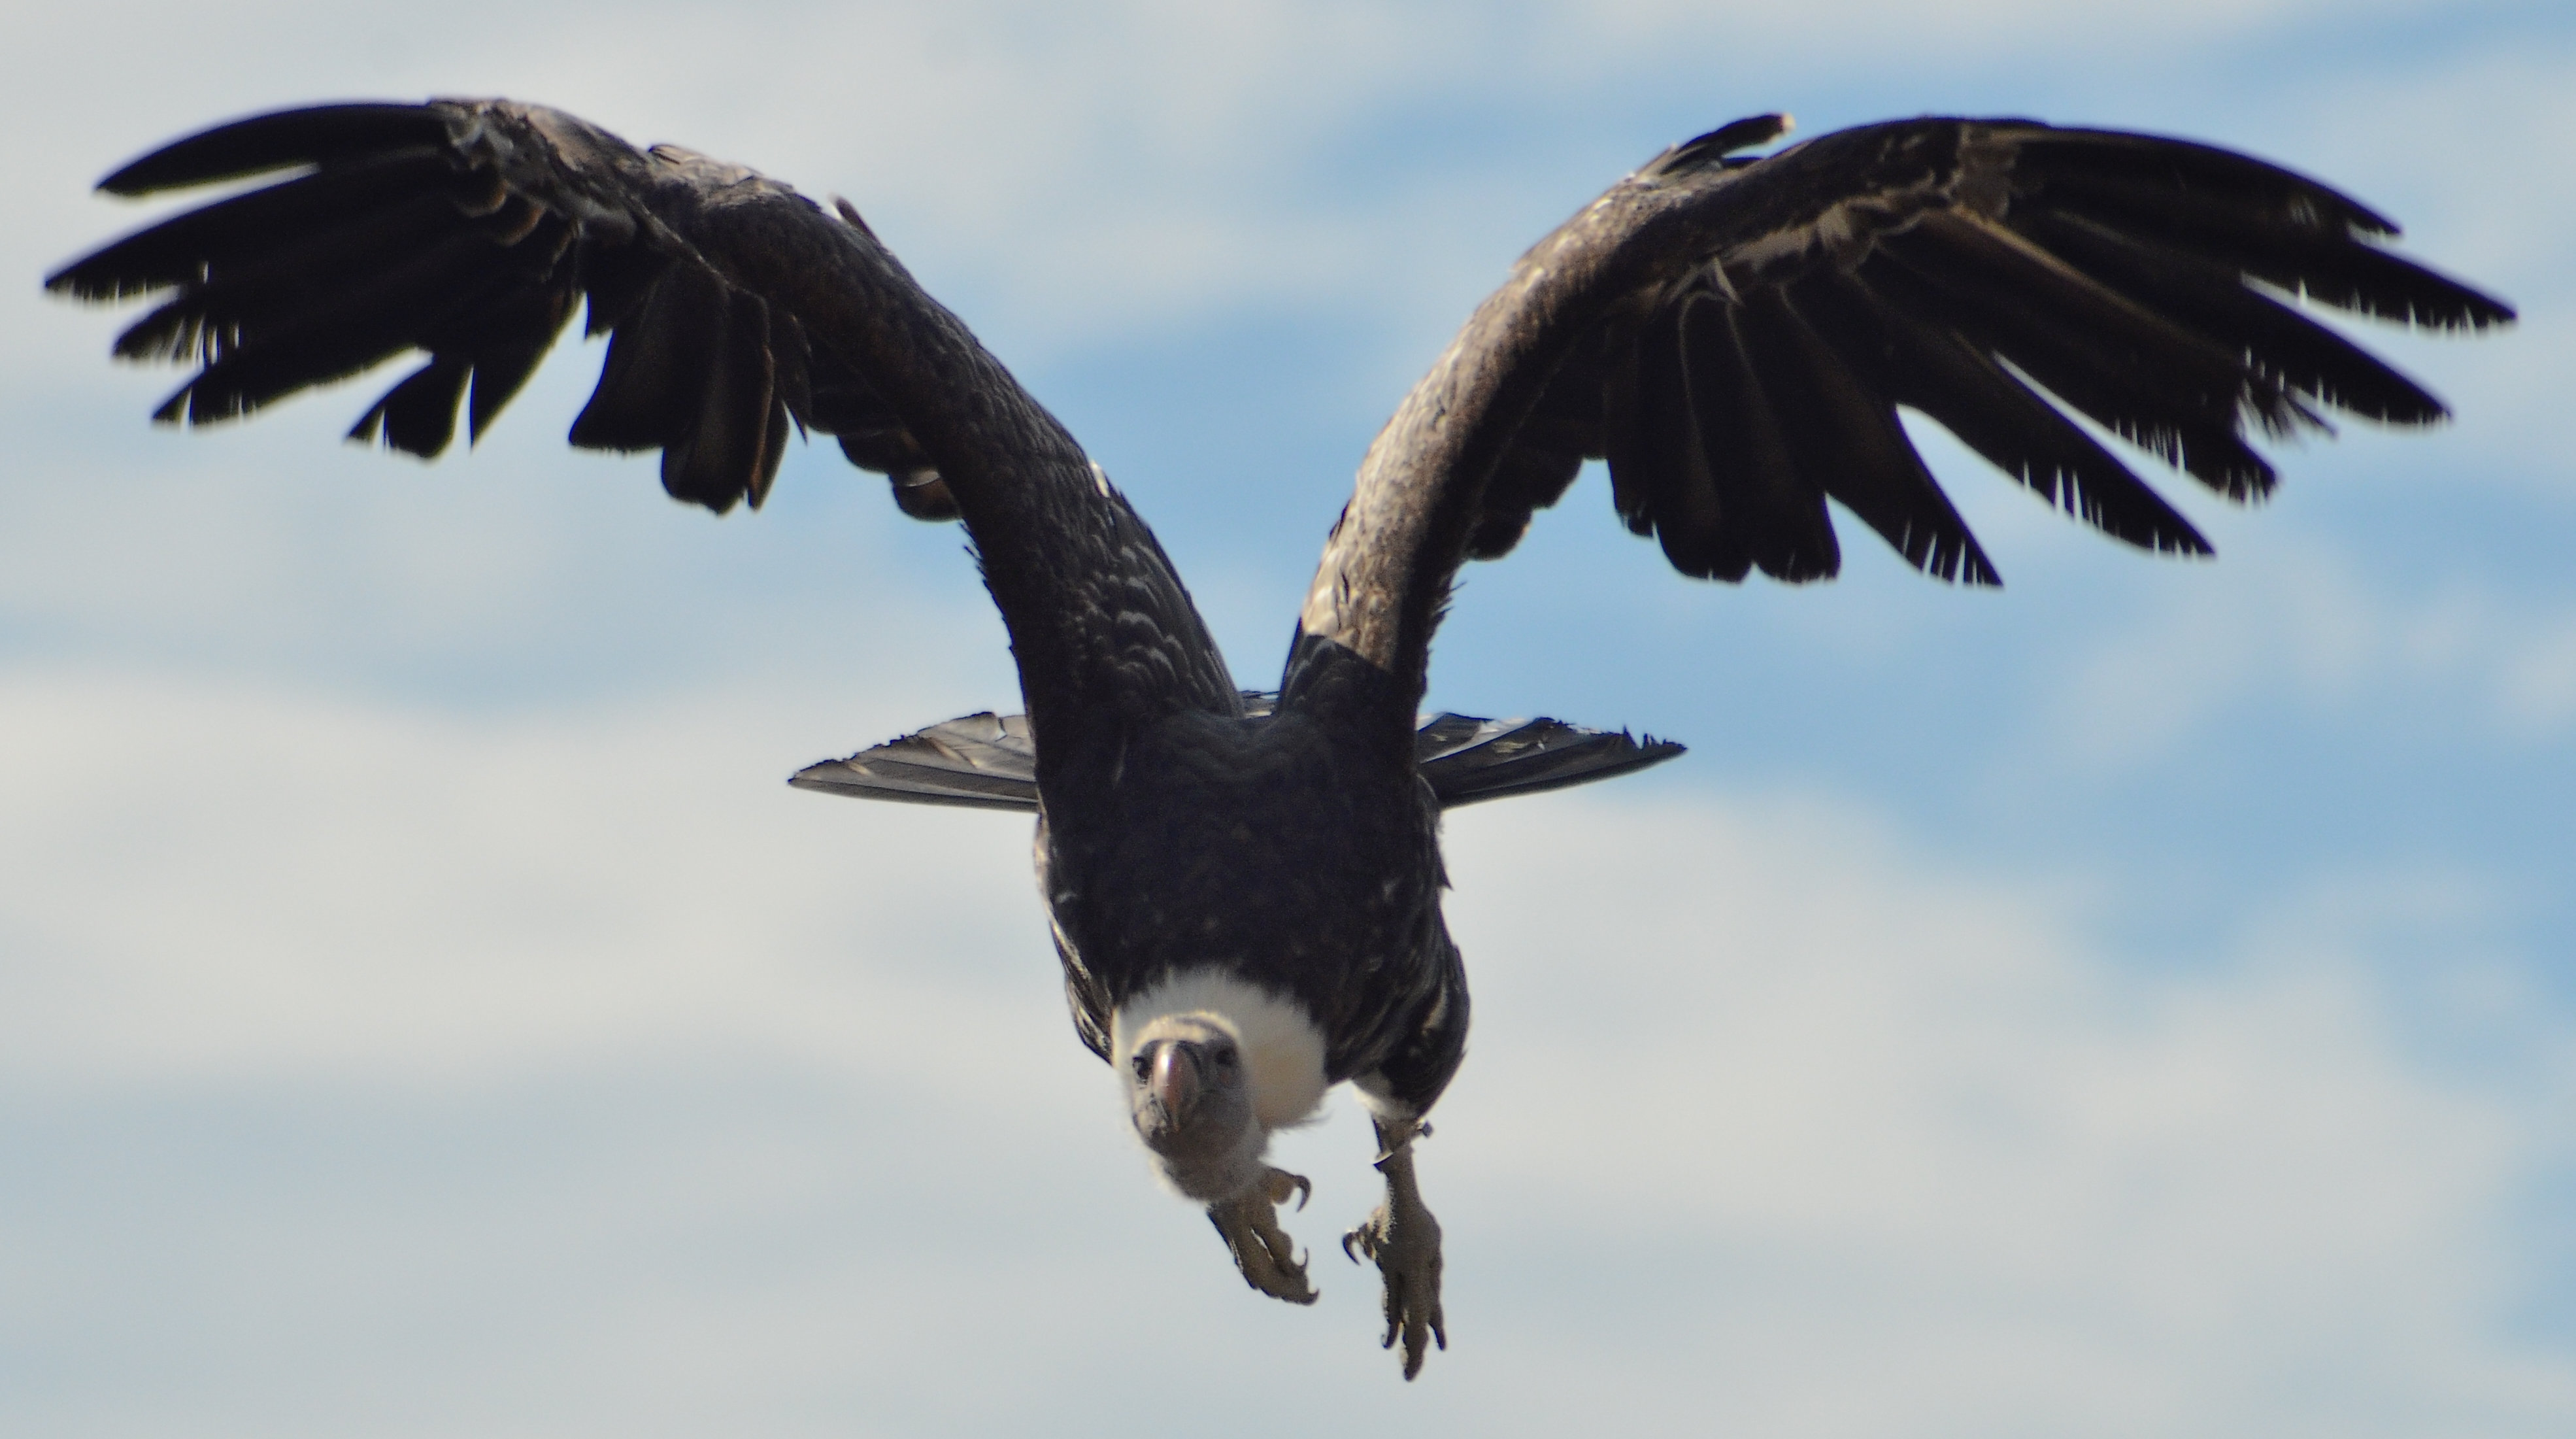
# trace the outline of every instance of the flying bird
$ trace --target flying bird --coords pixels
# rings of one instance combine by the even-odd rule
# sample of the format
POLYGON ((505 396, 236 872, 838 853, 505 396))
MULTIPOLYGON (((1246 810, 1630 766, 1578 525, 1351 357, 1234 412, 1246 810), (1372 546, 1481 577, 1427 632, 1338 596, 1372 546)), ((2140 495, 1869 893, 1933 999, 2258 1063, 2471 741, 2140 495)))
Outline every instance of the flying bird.
POLYGON ((2324 429, 2334 410, 2401 427, 2444 419, 2443 403, 2308 313, 2315 304, 2435 330, 2485 330, 2514 318, 2506 304, 2398 256, 2391 222, 2328 187, 2253 158, 2186 141, 2010 120, 1922 118, 1849 129, 1754 157, 1787 133, 1786 116, 1753 116, 1665 150, 1538 242, 1467 322, 1374 441, 1328 538, 1275 691, 1240 689, 1154 534, 1064 428, 899 264, 846 201, 826 207, 757 172, 667 144, 641 150, 567 113, 504 100, 293 109, 221 125, 135 160, 100 183, 115 196, 265 180, 112 243, 49 276, 51 290, 90 301, 156 300, 114 343, 118 357, 195 367, 155 418, 195 424, 231 419, 410 353, 427 357, 360 416, 351 437, 427 458, 491 425, 576 314, 609 343, 597 387, 569 431, 576 447, 659 452, 666 493, 719 513, 765 499, 793 431, 829 434, 916 519, 962 522, 1011 639, 1025 714, 969 716, 797 775, 809 789, 1034 811, 1037 866, 1077 1038, 1119 1076, 1132 1128, 1167 1186, 1203 1206, 1250 1286, 1296 1304, 1316 1293, 1277 1211, 1310 1186, 1267 1161, 1267 1141, 1349 1081, 1372 1114, 1387 1197, 1342 1243, 1381 1270, 1385 1335, 1410 1379, 1444 1336, 1440 1231, 1418 1189, 1414 1149, 1465 1052, 1469 987, 1441 912, 1443 807, 1635 771, 1680 747, 1557 723, 1419 715, 1432 637, 1463 563, 1502 558, 1591 458, 1606 459, 1617 517, 1688 577, 1819 581, 1842 563, 1829 499, 1932 577, 1993 586, 1999 574, 1900 427, 1901 408, 1927 416, 2048 503, 2141 550, 2207 555, 2204 536, 2073 417, 2080 416, 2240 503, 2271 492, 2276 471, 2251 442, 2324 429))

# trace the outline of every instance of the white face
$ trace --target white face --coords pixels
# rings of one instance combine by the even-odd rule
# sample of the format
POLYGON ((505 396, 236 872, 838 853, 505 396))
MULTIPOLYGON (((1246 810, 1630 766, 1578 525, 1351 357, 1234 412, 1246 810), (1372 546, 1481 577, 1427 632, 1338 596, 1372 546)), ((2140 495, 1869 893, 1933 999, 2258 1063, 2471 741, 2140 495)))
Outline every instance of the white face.
POLYGON ((1264 1135, 1254 1119, 1246 1064, 1239 1039, 1211 1016, 1187 1015, 1159 1018, 1141 1033, 1122 1066, 1136 1132, 1155 1156, 1166 1179, 1186 1196, 1208 1200, 1230 1198, 1258 1178, 1264 1135))
POLYGON ((1206 1103, 1245 1086, 1245 1073, 1240 1044, 1231 1032, 1211 1016, 1189 1015, 1160 1018, 1140 1035, 1126 1062, 1131 1102, 1136 1106, 1140 1131, 1152 1129, 1186 1128, 1206 1103))

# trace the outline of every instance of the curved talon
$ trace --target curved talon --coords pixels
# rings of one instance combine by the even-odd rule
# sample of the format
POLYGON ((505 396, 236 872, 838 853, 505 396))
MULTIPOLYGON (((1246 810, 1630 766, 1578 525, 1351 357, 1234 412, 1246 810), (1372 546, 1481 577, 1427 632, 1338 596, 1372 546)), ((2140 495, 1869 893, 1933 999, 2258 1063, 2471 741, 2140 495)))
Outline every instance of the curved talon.
POLYGON ((1426 1131, 1418 1124, 1390 1144, 1386 1125, 1378 1131, 1384 1154, 1378 1166, 1387 1178, 1387 1199, 1365 1222, 1344 1236, 1344 1253, 1355 1262, 1363 1255, 1375 1261, 1382 1274, 1382 1311, 1386 1325, 1380 1347, 1395 1350, 1401 1342, 1402 1370, 1407 1381, 1417 1377, 1431 1347, 1446 1348, 1445 1317, 1440 1296, 1442 1263, 1440 1225, 1422 1202, 1414 1178, 1411 1142, 1426 1131))
POLYGON ((1253 1190, 1207 1207, 1208 1218, 1224 1240, 1246 1284, 1260 1292, 1296 1304, 1313 1304, 1318 1294, 1306 1278, 1309 1255, 1296 1252, 1291 1238, 1278 1226, 1275 1207, 1297 1193, 1301 1209, 1312 1185, 1306 1178, 1273 1168, 1253 1190))
POLYGON ((1355 1264, 1364 1258, 1373 1260, 1379 1257, 1384 1236, 1381 1230, 1386 1226, 1385 1210, 1382 1208, 1372 1214, 1370 1220, 1344 1234, 1341 1245, 1347 1257, 1355 1264))

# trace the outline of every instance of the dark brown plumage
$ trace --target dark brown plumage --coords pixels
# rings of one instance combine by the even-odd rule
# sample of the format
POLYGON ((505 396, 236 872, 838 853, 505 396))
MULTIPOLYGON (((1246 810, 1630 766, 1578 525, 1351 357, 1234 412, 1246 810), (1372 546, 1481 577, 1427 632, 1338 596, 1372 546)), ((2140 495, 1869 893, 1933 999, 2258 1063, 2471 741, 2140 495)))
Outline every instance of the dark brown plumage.
POLYGON ((1377 1118, 1389 1202, 1345 1242, 1382 1268, 1389 1333, 1412 1375, 1441 1329, 1438 1231, 1414 1186, 1411 1141, 1464 1055, 1465 970, 1440 918, 1440 807, 1637 768, 1675 750, 1539 721, 1516 728, 1445 716, 1417 725, 1431 638, 1460 564, 1503 556, 1591 457, 1608 460, 1617 514, 1690 576, 1816 580, 1838 572, 1837 504, 1935 577, 1993 585, 1998 571, 1916 454, 1897 416, 1913 408, 2067 513, 2141 549, 2206 554, 2206 539, 2070 415, 2080 415, 2238 502, 2269 494, 2278 477, 2250 441, 2322 428, 2332 410, 2412 426, 2446 414, 2434 397, 2304 313, 2304 300, 2444 330, 2508 322, 2508 307, 2393 254, 2389 222, 2326 187, 2255 160, 2188 142, 2009 121, 1910 120, 1846 131, 1750 160, 1786 123, 1754 116, 1665 152, 1537 244, 1475 314, 1372 446, 1319 567, 1276 698, 1240 692, 1153 535, 1069 436, 842 205, 836 215, 756 173, 667 146, 641 152, 569 115, 505 101, 336 106, 257 117, 178 142, 111 175, 102 188, 130 195, 286 172, 282 179, 163 221, 63 268, 48 285, 85 300, 159 299, 115 344, 119 356, 196 365, 159 419, 222 421, 414 351, 428 357, 361 416, 351 434, 427 458, 494 422, 580 306, 610 352, 570 440, 588 448, 659 451, 665 490, 716 512, 765 499, 793 428, 835 435, 852 462, 888 474, 905 513, 966 524, 1019 663, 1026 719, 972 717, 799 776, 810 787, 1039 811, 1041 875, 1078 1035, 1133 1078, 1136 1123, 1174 1185, 1203 1200, 1250 1283, 1285 1299, 1313 1295, 1273 1212, 1303 1182, 1262 1165, 1260 1144, 1339 1080, 1358 1083, 1377 1118))

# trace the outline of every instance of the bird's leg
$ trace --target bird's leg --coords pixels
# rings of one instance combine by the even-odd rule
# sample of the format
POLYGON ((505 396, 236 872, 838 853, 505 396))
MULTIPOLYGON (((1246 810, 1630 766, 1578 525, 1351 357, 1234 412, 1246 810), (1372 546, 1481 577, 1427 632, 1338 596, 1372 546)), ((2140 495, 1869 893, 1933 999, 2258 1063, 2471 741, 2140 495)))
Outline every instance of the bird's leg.
POLYGON ((1375 1125, 1381 1154, 1374 1165, 1387 1180, 1387 1201, 1342 1241, 1346 1254, 1356 1262, 1363 1254, 1377 1263, 1383 1278, 1383 1308, 1388 1327, 1381 1344, 1392 1349, 1401 1337, 1404 1377, 1411 1381, 1419 1372, 1431 1341, 1445 1351, 1446 1341, 1440 1289, 1442 1266, 1440 1226, 1420 1198, 1414 1174, 1412 1144, 1417 1137, 1429 1135, 1428 1126, 1412 1121, 1380 1120, 1375 1125))
POLYGON ((1295 1256, 1293 1242, 1277 1224, 1276 1208, 1294 1195, 1301 1210, 1312 1187, 1306 1178, 1269 1166, 1262 1181, 1236 1197, 1208 1206, 1208 1217, 1229 1248, 1241 1274, 1251 1288, 1294 1304, 1313 1304, 1317 1293, 1308 1282, 1305 1262, 1295 1256))

